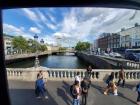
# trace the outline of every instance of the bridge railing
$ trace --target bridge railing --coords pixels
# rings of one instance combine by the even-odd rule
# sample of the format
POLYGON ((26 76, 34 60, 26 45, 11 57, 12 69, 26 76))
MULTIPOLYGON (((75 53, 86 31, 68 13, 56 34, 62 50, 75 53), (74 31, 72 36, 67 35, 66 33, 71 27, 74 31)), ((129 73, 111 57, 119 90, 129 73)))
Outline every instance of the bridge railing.
MULTIPOLYGON (((102 57, 111 61, 115 63, 113 64, 117 66, 123 65, 125 67, 123 68, 136 69, 140 69, 140 62, 136 62, 131 60, 128 60, 120 58, 116 58, 104 56, 99 55, 101 56, 99 57, 102 57)), ((97 56, 98 56, 98 55, 97 54, 97 56)))
MULTIPOLYGON (((44 78, 46 78, 48 80, 52 80, 59 81, 63 80, 74 81, 74 77, 75 77, 77 72, 81 73, 80 74, 80 77, 83 78, 88 74, 86 73, 85 69, 55 69, 51 68, 53 69, 39 68, 26 68, 28 69, 22 68, 7 68, 7 73, 8 79, 17 80, 31 81, 35 81, 37 77, 37 73, 41 70, 43 71, 44 78)), ((94 81, 105 81, 107 78, 111 73, 112 72, 114 72, 115 76, 115 78, 116 82, 119 78, 119 70, 108 70, 96 69, 92 71, 91 80, 94 81)), ((125 75, 126 81, 139 81, 140 79, 140 70, 125 70, 125 75)))

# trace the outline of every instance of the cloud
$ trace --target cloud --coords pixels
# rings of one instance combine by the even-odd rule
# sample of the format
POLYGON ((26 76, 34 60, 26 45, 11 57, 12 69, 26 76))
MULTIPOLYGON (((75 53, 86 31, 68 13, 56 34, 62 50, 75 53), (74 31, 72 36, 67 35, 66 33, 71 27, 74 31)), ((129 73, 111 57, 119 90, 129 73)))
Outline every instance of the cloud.
POLYGON ((57 42, 54 36, 46 35, 45 39, 47 40, 45 40, 47 44, 50 44, 57 45, 57 42))
POLYGON ((84 41, 88 41, 86 40, 93 42, 101 33, 106 32, 110 32, 112 33, 120 31, 121 28, 124 27, 131 27, 133 26, 135 22, 139 22, 140 20, 140 12, 136 14, 135 19, 132 20, 134 21, 130 21, 129 18, 134 15, 133 14, 135 10, 127 9, 123 9, 105 8, 71 8, 69 12, 65 13, 63 13, 64 18, 62 22, 60 23, 61 29, 53 34, 54 36, 58 36, 63 38, 65 35, 65 37, 68 36, 71 41, 80 41, 78 40, 84 41))
POLYGON ((26 38, 32 38, 32 35, 23 31, 24 27, 19 28, 15 26, 8 24, 4 23, 3 25, 3 29, 4 33, 9 34, 7 35, 12 35, 19 36, 20 35, 26 38))
MULTIPOLYGON (((68 45, 68 41, 71 45, 73 45, 78 41, 88 41, 93 42, 101 33, 106 32, 110 32, 112 33, 120 31, 121 28, 126 27, 126 28, 134 26, 134 25, 136 22, 140 23, 140 14, 139 10, 138 13, 137 11, 134 18, 130 20, 130 17, 134 16, 135 10, 128 9, 110 8, 93 8, 90 7, 86 8, 56 8, 58 9, 52 8, 48 8, 44 10, 42 9, 22 9, 26 17, 27 17, 37 25, 39 27, 31 27, 30 30, 31 32, 42 33, 40 32, 45 32, 49 35, 46 35, 47 41, 50 43, 56 43, 56 38, 59 37, 63 39, 62 41, 66 46, 66 42, 68 45), (61 12, 59 13, 57 15, 57 12, 61 12), (55 21, 58 20, 60 21, 55 21)), ((14 29, 16 27, 9 26, 9 29, 5 31, 7 31, 10 29, 16 30, 15 31, 16 33, 20 32, 25 32, 26 30, 22 27, 14 29)))
POLYGON ((29 31, 33 33, 37 33, 37 34, 41 33, 41 29, 40 31, 37 27, 30 27, 29 31))
POLYGON ((40 19, 35 12, 34 13, 31 9, 23 8, 22 10, 25 14, 25 16, 34 22, 39 28, 43 29, 43 26, 39 23, 40 19))
POLYGON ((50 14, 48 14, 50 20, 54 23, 56 23, 56 19, 50 14))
POLYGON ((50 15, 45 16, 43 13, 44 13, 39 10, 39 9, 36 9, 36 12, 38 16, 39 17, 43 25, 43 24, 49 28, 53 30, 56 30, 58 28, 49 21, 52 21, 55 22, 55 20, 54 17, 50 15), (48 19, 47 16, 50 18, 48 19), (49 20, 50 19, 50 20, 49 20))

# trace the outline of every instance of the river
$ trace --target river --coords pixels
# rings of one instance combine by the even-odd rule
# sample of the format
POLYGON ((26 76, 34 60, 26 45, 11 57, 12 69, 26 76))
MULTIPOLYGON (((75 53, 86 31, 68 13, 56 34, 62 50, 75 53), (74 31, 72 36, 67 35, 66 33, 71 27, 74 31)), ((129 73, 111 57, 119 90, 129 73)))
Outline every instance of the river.
MULTIPOLYGON (((40 65, 42 66, 50 68, 63 68, 78 69, 83 69, 87 68, 87 67, 89 64, 80 59, 76 56, 72 55, 47 55, 49 56, 44 56, 40 58, 39 57, 40 65)), ((22 68, 33 67, 34 65, 34 59, 28 59, 18 62, 6 65, 6 67, 13 68, 22 68)))

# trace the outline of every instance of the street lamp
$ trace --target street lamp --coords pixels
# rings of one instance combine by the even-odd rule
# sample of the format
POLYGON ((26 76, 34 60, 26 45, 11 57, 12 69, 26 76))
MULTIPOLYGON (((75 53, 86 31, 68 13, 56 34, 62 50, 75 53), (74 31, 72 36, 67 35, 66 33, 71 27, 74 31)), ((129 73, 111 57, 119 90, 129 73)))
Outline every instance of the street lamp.
MULTIPOLYGON (((37 42, 36 45, 36 52, 35 63, 35 67, 38 67, 39 65, 38 53, 37 46, 37 42)), ((34 41, 38 42, 36 41, 38 41, 38 37, 36 33, 35 35, 34 37, 34 41)))
POLYGON ((40 41, 41 45, 45 44, 44 43, 44 40, 42 38, 40 41))

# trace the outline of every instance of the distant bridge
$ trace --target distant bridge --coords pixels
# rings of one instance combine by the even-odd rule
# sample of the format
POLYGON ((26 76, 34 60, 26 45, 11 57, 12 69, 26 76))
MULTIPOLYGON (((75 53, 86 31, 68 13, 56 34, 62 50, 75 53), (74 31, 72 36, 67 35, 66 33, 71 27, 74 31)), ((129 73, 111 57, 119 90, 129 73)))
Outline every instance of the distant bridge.
POLYGON ((72 50, 60 50, 62 51, 58 50, 52 50, 54 51, 49 51, 34 53, 29 53, 19 54, 15 54, 7 55, 5 56, 5 60, 8 61, 16 60, 20 59, 33 58, 37 55, 40 56, 48 55, 49 54, 62 53, 76 53, 76 51, 72 50))

